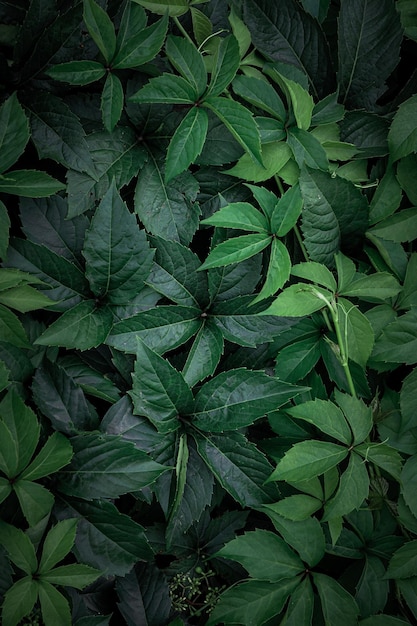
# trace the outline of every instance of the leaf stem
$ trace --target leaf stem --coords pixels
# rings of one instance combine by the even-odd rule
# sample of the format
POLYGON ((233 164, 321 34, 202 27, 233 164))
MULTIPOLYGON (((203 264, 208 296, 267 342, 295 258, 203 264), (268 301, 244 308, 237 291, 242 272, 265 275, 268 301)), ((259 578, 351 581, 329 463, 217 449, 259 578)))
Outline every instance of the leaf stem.
POLYGON ((187 40, 194 46, 195 46, 194 42, 193 41, 187 32, 182 25, 177 16, 174 16, 173 19, 177 27, 187 40))
POLYGON ((344 341, 342 335, 339 322, 339 318, 336 306, 330 306, 329 308, 332 318, 334 328, 339 348, 340 354, 340 361, 344 371, 348 384, 349 389, 352 396, 356 398, 357 396, 354 384, 350 370, 348 360, 348 356, 346 350, 344 341))

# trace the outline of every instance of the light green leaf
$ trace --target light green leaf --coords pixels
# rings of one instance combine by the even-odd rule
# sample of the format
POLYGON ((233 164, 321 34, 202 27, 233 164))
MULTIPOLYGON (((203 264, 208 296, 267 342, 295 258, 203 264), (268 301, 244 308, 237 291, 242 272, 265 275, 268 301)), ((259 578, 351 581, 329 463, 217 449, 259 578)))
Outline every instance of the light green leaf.
POLYGON ((161 15, 165 15, 167 12, 170 17, 177 17, 182 15, 186 13, 189 9, 189 4, 188 0, 159 0, 155 1, 151 0, 133 0, 133 1, 154 13, 161 15))
POLYGON ((250 204, 246 202, 235 202, 222 207, 210 217, 201 221, 202 224, 208 224, 214 226, 260 232, 261 233, 269 231, 268 222, 264 215, 250 204))
POLYGON ((22 619, 31 613, 38 596, 38 583, 32 579, 32 577, 26 576, 16 582, 13 586, 9 588, 5 595, 2 610, 2 620, 5 625, 12 626, 18 626, 22 619))
POLYGON ((86 233, 83 254, 86 260, 86 277, 95 296, 113 304, 127 304, 142 288, 151 268, 153 255, 146 238, 145 231, 140 229, 135 215, 131 213, 121 198, 113 180, 109 189, 104 196, 96 210, 89 229, 86 233))
MULTIPOLYGON (((253 161, 250 155, 244 154, 239 160, 236 165, 227 171, 227 174, 253 182, 261 182, 269 179, 280 172, 287 164, 291 158, 292 154, 291 150, 287 143, 283 141, 272 141, 274 142, 263 144, 261 147, 262 160, 263 166, 253 161)), ((298 166, 293 162, 295 167, 298 171, 298 166)))
POLYGON ((417 95, 414 95, 400 105, 393 119, 388 135, 388 144, 392 161, 395 161, 412 153, 417 151, 417 95))
POLYGON ((263 166, 260 141, 259 132, 252 114, 241 104, 235 101, 220 97, 212 96, 205 99, 203 105, 210 109, 225 125, 239 143, 249 155, 256 164, 263 166))
POLYGON ((63 184, 45 172, 32 170, 15 170, 10 172, 4 177, 0 176, 0 193, 6 193, 14 195, 19 195, 24 197, 35 198, 46 197, 54 194, 61 190, 65 189, 65 184, 63 184))
POLYGON ((322 501, 315 497, 305 494, 296 494, 282 499, 278 502, 274 504, 274 511, 286 519, 294 521, 301 521, 307 519, 322 507, 322 501))
POLYGON ((23 152, 30 137, 29 126, 28 120, 21 105, 19 103, 15 92, 0 106, 0 174, 9 168, 16 162, 23 152))
POLYGON ((272 236, 257 233, 235 237, 225 241, 216 246, 210 253, 205 261, 199 269, 208 269, 228 265, 242 261, 251 257, 258 253, 267 247, 272 240, 272 236))
POLYGON ((307 166, 314 169, 318 169, 327 172, 329 169, 329 164, 325 149, 315 136, 308 132, 299 128, 291 127, 288 131, 287 142, 291 149, 297 163, 300 168, 307 166))
POLYGON ((323 432, 343 443, 350 445, 352 438, 352 434, 348 424, 342 412, 334 403, 329 400, 323 400, 316 398, 315 400, 304 402, 286 410, 286 413, 298 419, 301 419, 315 426, 323 432))
POLYGON ((338 293, 341 295, 362 298, 364 299, 369 298, 379 300, 385 300, 396 296, 401 290, 401 286, 395 277, 391 273, 381 271, 373 274, 365 275, 357 274, 353 280, 347 285, 340 289, 338 293))
POLYGON ((274 74, 279 80, 280 85, 289 97, 288 99, 291 103, 297 125, 298 128, 307 131, 310 127, 313 108, 314 108, 314 102, 312 97, 301 85, 279 73, 274 74))
POLYGON ((75 518, 60 521, 50 529, 44 541, 41 558, 39 564, 39 572, 44 573, 53 568, 57 563, 65 558, 72 548, 75 540, 77 524, 78 522, 75 518))
POLYGON ((6 523, 0 519, 0 542, 6 550, 11 561, 26 574, 34 574, 38 566, 34 547, 28 535, 16 527, 6 523))
POLYGON ((311 314, 327 306, 332 300, 333 294, 323 288, 317 287, 303 283, 298 283, 285 288, 283 292, 279 294, 275 301, 260 315, 271 315, 295 317, 300 317, 311 314))
POLYGON ((238 42, 239 46, 240 57, 243 58, 247 52, 251 44, 251 36, 249 31, 247 27, 242 20, 238 15, 233 5, 232 5, 230 13, 228 17, 229 22, 232 28, 233 35, 234 35, 238 42))
POLYGON ((282 288, 289 278, 291 269, 291 259, 288 251, 286 247, 281 241, 276 238, 273 238, 270 251, 269 261, 266 278, 261 290, 257 297, 253 300, 253 304, 275 294, 278 290, 282 288))
POLYGON ((49 583, 45 581, 39 580, 38 587, 39 597, 43 621, 45 626, 56 626, 58 623, 61 626, 71 626, 71 613, 69 604, 65 597, 49 583))
POLYGON ((124 99, 123 88, 120 80, 114 73, 108 73, 103 89, 101 100, 101 105, 102 117, 104 126, 108 132, 112 132, 120 119, 123 107, 124 99))
POLYGON ((82 60, 78 61, 72 61, 54 65, 44 72, 55 80, 70 83, 70 84, 83 86, 99 80, 106 75, 106 69, 101 62, 86 60, 82 60))
POLYGON ((0 294, 0 305, 2 304, 15 309, 22 313, 51 306, 55 303, 41 292, 38 290, 28 285, 22 284, 22 285, 2 291, 0 294))
POLYGON ((84 5, 83 16, 85 24, 92 38, 103 55, 107 64, 112 61, 116 48, 116 39, 115 30, 112 21, 104 10, 93 0, 83 0, 84 5))
POLYGON ((195 91, 198 97, 201 97, 207 86, 207 74, 202 55, 195 47, 192 43, 181 37, 170 35, 167 38, 165 47, 167 55, 171 63, 184 79, 188 82, 193 85, 195 91))
POLYGON ((299 264, 292 266, 291 274, 300 278, 303 278, 313 283, 316 283, 328 289, 332 292, 335 293, 337 289, 336 281, 331 271, 324 265, 313 261, 299 263, 299 264))
POLYGON ((167 153, 165 172, 165 182, 167 183, 188 168, 196 159, 200 154, 203 148, 207 133, 208 125, 208 117, 206 111, 199 107, 193 106, 181 122, 170 141, 167 153))
POLYGON ((23 471, 19 477, 28 480, 36 480, 44 477, 56 472, 67 464, 71 460, 72 454, 72 448, 70 442, 65 436, 58 432, 54 432, 48 439, 40 451, 32 461, 23 471))
POLYGON ((135 368, 132 375, 133 383, 133 388, 130 393, 134 406, 134 412, 139 415, 146 415, 160 432, 169 432, 177 429, 180 425, 178 416, 191 413, 193 405, 193 397, 190 389, 181 374, 166 360, 147 347, 145 343, 138 339, 137 346, 135 368))
POLYGON ((295 225, 301 213, 303 202, 300 190, 299 185, 295 185, 284 193, 278 201, 271 216, 271 226, 272 232, 276 233, 279 237, 285 236, 295 225))
POLYGON ((369 494, 369 477, 364 463, 356 453, 351 453, 348 466, 341 476, 339 486, 335 495, 331 500, 326 503, 324 510, 323 521, 341 517, 360 507, 369 494))
POLYGON ((23 513, 30 527, 35 526, 50 514, 54 503, 54 498, 53 494, 40 484, 35 483, 19 478, 15 483, 13 487, 20 504, 23 513))
POLYGON ((349 394, 340 392, 339 390, 335 389, 335 398, 336 402, 342 410, 351 428, 353 436, 353 445, 359 444, 367 438, 373 426, 373 418, 372 407, 365 404, 365 403, 362 399, 353 397, 349 394))
POLYGON ((240 64, 240 54, 238 42, 234 35, 229 35, 221 39, 220 44, 216 49, 210 81, 205 98, 208 96, 212 98, 220 95, 232 81, 235 76, 240 64))
POLYGON ((94 300, 85 300, 63 314, 45 330, 43 334, 35 340, 35 344, 50 346, 60 346, 68 348, 75 348, 81 350, 86 350, 104 343, 109 333, 112 323, 112 312, 106 307, 98 308, 94 300))
POLYGON ((158 21, 127 39, 119 48, 112 62, 112 68, 118 70, 138 67, 152 60, 157 54, 161 48, 165 39, 168 25, 168 16, 165 15, 162 19, 158 21))
POLYGON ((321 475, 344 460, 348 454, 348 449, 339 445, 324 441, 310 440, 297 443, 288 450, 280 461, 269 480, 303 481, 321 475))
POLYGON ((212 34, 213 28, 212 24, 209 18, 201 11, 193 6, 191 6, 190 10, 191 14, 194 37, 198 45, 201 46, 207 39, 212 34))
POLYGON ((326 626, 332 626, 338 624, 342 624, 345 626, 356 626, 358 622, 359 609, 353 597, 335 580, 324 574, 318 573, 313 573, 313 582, 317 589, 320 599, 324 618, 326 626))

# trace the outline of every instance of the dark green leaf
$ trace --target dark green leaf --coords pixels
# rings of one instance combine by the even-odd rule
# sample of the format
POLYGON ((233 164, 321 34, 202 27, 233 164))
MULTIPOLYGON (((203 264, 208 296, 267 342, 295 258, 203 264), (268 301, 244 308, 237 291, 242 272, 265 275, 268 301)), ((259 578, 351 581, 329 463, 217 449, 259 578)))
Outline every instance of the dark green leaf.
POLYGON ((46 572, 41 572, 40 577, 41 581, 49 582, 55 585, 69 586, 81 590, 86 586, 91 584, 101 576, 101 572, 92 568, 86 564, 73 564, 65 565, 58 567, 46 572))
POLYGON ((401 289, 400 285, 393 275, 387 272, 382 272, 366 275, 356 275, 354 279, 349 284, 338 290, 339 294, 353 297, 378 299, 383 300, 394 297, 398 294, 401 289))
POLYGON ((333 294, 322 288, 304 283, 298 283, 285 288, 268 308, 261 315, 270 315, 299 317, 311 314, 329 305, 332 299, 333 294))
POLYGON ((217 624, 239 624, 244 626, 261 625, 273 618, 281 612, 289 596, 299 584, 299 580, 297 579, 287 580, 279 585, 267 581, 251 580, 231 587, 222 594, 219 601, 210 616, 207 626, 213 626, 217 624))
POLYGON ((94 177, 70 169, 67 174, 68 208, 68 218, 72 218, 85 212, 89 209, 94 207, 96 201, 101 200, 109 188, 114 178, 118 190, 129 183, 146 161, 147 156, 143 147, 139 146, 135 132, 131 128, 118 126, 112 133, 102 132, 94 132, 86 137, 90 154, 94 163, 95 171, 94 177))
POLYGON ((106 307, 98 308, 95 301, 91 300, 87 300, 78 304, 64 313, 44 331, 42 335, 36 339, 35 343, 39 345, 54 346, 60 346, 68 348, 75 348, 81 350, 86 350, 97 346, 105 341, 110 331, 112 324, 112 315, 110 310, 106 307))
POLYGON ((62 624, 62 626, 70 626, 71 622, 71 613, 69 604, 66 598, 54 587, 49 583, 45 581, 39 580, 38 587, 39 598, 43 620, 46 625, 58 624, 62 624))
POLYGON ((412 364, 416 363, 417 330, 416 328, 417 314, 413 308, 412 310, 399 317, 387 326, 376 340, 372 354, 372 360, 378 362, 388 362, 412 364))
POLYGON ((268 266, 266 278, 261 290, 257 297, 252 301, 255 303, 268 297, 275 294, 278 290, 282 288, 289 278, 291 269, 291 261, 289 253, 286 247, 281 241, 276 238, 273 238, 271 246, 268 266))
POLYGON ((320 348, 319 339, 316 335, 299 341, 295 341, 282 349, 279 353, 277 357, 275 369, 275 375, 280 379, 288 382, 295 383, 304 378, 312 369, 320 357, 320 348))
POLYGON ((416 206, 411 208, 405 209, 380 221, 377 225, 370 229, 371 234, 390 241, 401 242, 410 242, 417 238, 417 210, 416 206))
POLYGON ((389 562, 386 578, 402 579, 417 576, 417 539, 406 543, 396 551, 389 562))
POLYGON ((273 87, 268 83, 262 80, 252 77, 240 75, 233 80, 232 86, 235 93, 239 96, 253 105, 265 111, 278 120, 284 122, 287 116, 283 102, 273 87))
POLYGON ((157 103, 161 104, 194 105, 198 99, 198 95, 194 87, 188 81, 181 77, 173 74, 162 74, 164 75, 153 78, 141 89, 136 93, 130 96, 129 101, 133 103, 157 103))
POLYGON ((2 291, 0 295, 0 303, 12 308, 22 313, 34 310, 48 307, 54 304, 48 297, 31 286, 25 284, 2 291))
POLYGON ((417 455, 413 455, 405 462, 401 476, 402 492, 406 503, 415 517, 417 517, 417 500, 415 486, 415 473, 417 469, 417 455))
MULTIPOLYGON (((15 454, 10 457, 11 460, 14 457, 13 467, 9 467, 10 474, 5 470, 6 475, 13 477, 20 473, 27 465, 30 461, 36 449, 40 434, 40 427, 35 414, 32 409, 25 405, 22 399, 15 391, 10 390, 3 398, 0 404, 0 409, 1 419, 10 435, 10 443, 16 450, 15 454)), ((4 449, 0 445, 1 455, 11 454, 11 450, 4 449)), ((4 431, 4 443, 7 442, 6 435, 4 431)))
POLYGON ((389 153, 387 138, 389 127, 389 120, 375 114, 364 111, 350 111, 345 114, 344 119, 340 122, 341 140, 355 145, 359 150, 359 154, 361 158, 369 158, 375 156, 383 156, 389 153))
POLYGON ((65 436, 58 432, 54 432, 48 439, 40 451, 32 461, 23 471, 20 475, 21 478, 32 481, 47 476, 52 473, 56 472, 67 464, 71 460, 72 454, 71 444, 65 436))
POLYGON ((133 0, 152 12, 162 15, 167 14, 171 17, 177 17, 186 13, 189 9, 189 4, 188 0, 133 0))
POLYGON ((125 4, 120 22, 116 40, 116 57, 119 50, 123 49, 126 50, 133 37, 134 37, 144 29, 147 25, 147 15, 143 8, 135 2, 129 2, 125 4))
POLYGON ((22 108, 17 99, 16 92, 4 102, 0 108, 0 174, 9 168, 16 162, 23 152, 30 137, 28 120, 22 108))
POLYGON ((287 451, 270 478, 270 480, 303 481, 321 475, 344 460, 348 454, 348 449, 336 444, 324 441, 309 440, 297 443, 287 451))
POLYGON ((192 107, 180 124, 172 137, 167 153, 167 157, 165 171, 165 182, 168 182, 187 169, 194 162, 201 152, 206 138, 208 126, 208 119, 207 112, 203 109, 199 107, 192 107))
POLYGON ((199 330, 202 324, 201 313, 199 309, 177 305, 167 305, 140 312, 133 316, 116 323, 105 343, 130 354, 136 354, 138 338, 142 340, 147 346, 159 354, 172 350, 183 344, 199 330))
POLYGON ((286 191, 277 202, 273 210, 271 217, 271 230, 280 237, 282 237, 288 233, 295 225, 301 213, 303 202, 299 186, 295 185, 286 191))
POLYGON ((114 73, 108 73, 103 89, 101 100, 101 107, 103 123, 106 130, 111 133, 119 121, 122 113, 124 101, 123 87, 119 78, 114 73))
POLYGON ((278 535, 266 530, 256 530, 240 536, 227 544, 216 555, 235 560, 243 565, 251 577, 272 582, 278 582, 295 577, 305 569, 301 560, 278 535))
POLYGON ((45 539, 42 551, 42 555, 39 564, 39 572, 46 572, 51 569, 69 553, 73 546, 75 540, 77 524, 77 519, 67 519, 57 523, 48 533, 45 539))
POLYGON ((186 80, 193 85, 195 91, 198 97, 201 97, 207 86, 207 74, 202 55, 189 40, 180 37, 169 35, 166 41, 166 53, 171 63, 182 76, 186 80))
POLYGON ((225 206, 216 211, 212 216, 201 221, 202 224, 207 224, 220 227, 229 228, 233 228, 264 233, 269 231, 268 221, 264 215, 250 204, 245 202, 236 202, 225 206))
POLYGON ((135 369, 132 375, 133 387, 131 394, 133 400, 135 413, 148 417, 160 432, 169 432, 178 428, 180 424, 178 418, 179 414, 187 414, 191 412, 193 404, 193 396, 182 375, 166 360, 147 347, 145 343, 138 339, 136 355, 135 369))
POLYGON ((341 244, 353 246, 355 241, 359 241, 366 229, 368 221, 368 205, 366 199, 356 187, 348 181, 338 177, 334 178, 328 173, 305 168, 302 172, 300 178, 300 187, 304 202, 304 207, 302 217, 302 228, 305 238, 304 242, 312 260, 320 262, 331 267, 334 263, 334 254, 339 251, 341 244))
POLYGON ((65 184, 62 183, 43 171, 27 170, 16 170, 8 172, 5 177, 0 177, 0 192, 15 195, 19 195, 24 197, 37 198, 49 196, 54 194, 61 190, 65 189, 65 184))
POLYGON ((210 81, 207 91, 207 95, 211 97, 220 95, 232 81, 235 76, 240 64, 240 55, 238 42, 233 34, 221 39, 219 46, 216 50, 210 81))
POLYGON ((74 450, 74 455, 70 464, 60 472, 59 485, 59 490, 65 494, 89 500, 100 498, 116 498, 120 495, 139 490, 152 483, 168 468, 152 461, 145 453, 139 450, 131 443, 110 435, 84 434, 72 438, 71 442, 74 450))
POLYGON ((364 441, 369 434, 373 426, 373 415, 371 406, 366 405, 362 399, 354 397, 348 394, 335 390, 335 399, 337 403, 342 410, 350 426, 353 436, 353 444, 355 445, 364 441))
POLYGON ((370 482, 366 467, 361 458, 355 453, 351 453, 348 466, 341 476, 339 486, 334 497, 326 503, 324 510, 323 521, 327 521, 332 519, 341 517, 360 507, 369 494, 369 486, 370 482))
POLYGON ((302 581, 292 594, 289 601, 285 619, 286 626, 299 626, 302 624, 308 626, 312 624, 314 605, 314 594, 310 580, 307 577, 303 582, 302 581))
POLYGON ((261 372, 252 371, 243 368, 223 372, 202 386, 196 396, 193 414, 193 422, 200 430, 215 432, 220 432, 239 429, 249 425, 267 413, 274 410, 304 390, 288 383, 282 382, 261 372))
MULTIPOLYGON (((302 521, 307 519, 322 507, 322 503, 321 499, 305 494, 296 494, 282 499, 273 505, 273 511, 287 520, 296 521, 302 521)), ((293 483, 293 485, 297 484, 301 490, 303 482, 300 483, 293 483)))
POLYGON ((83 0, 84 11, 83 16, 85 24, 91 36, 105 59, 106 63, 111 63, 116 49, 116 37, 113 24, 106 12, 93 0, 83 0))
POLYGON ((183 173, 167 184, 164 181, 164 174, 162 162, 150 154, 148 163, 142 168, 139 174, 135 194, 135 209, 144 225, 148 231, 165 239, 174 240, 186 245, 190 242, 198 226, 199 212, 198 206, 195 202, 198 192, 198 184, 193 176, 188 172, 183 173))
POLYGON ((263 454, 240 433, 229 432, 225 435, 212 435, 208 437, 201 434, 195 435, 198 451, 224 489, 238 502, 243 506, 257 506, 275 500, 278 495, 275 486, 264 485, 270 474, 272 468, 263 454))
POLYGON ((342 4, 338 22, 338 48, 339 64, 338 79, 342 100, 351 108, 371 110, 375 108, 376 102, 386 89, 385 82, 398 63, 402 31, 399 15, 393 3, 389 0, 381 1, 356 0, 342 4))
POLYGON ((344 626, 355 626, 358 622, 359 609, 353 597, 335 580, 324 574, 314 573, 313 580, 319 594, 325 623, 330 624, 344 624, 344 626))
POLYGON ((200 269, 208 269, 236 263, 248 259, 266 248, 272 240, 272 236, 256 233, 253 234, 238 236, 221 243, 212 250, 200 269))
POLYGON ((38 596, 38 584, 33 581, 32 577, 27 576, 17 581, 13 586, 11 586, 5 594, 2 610, 2 617, 3 621, 11 626, 17 626, 25 616, 27 616, 32 611, 38 596))
POLYGON ((250 156, 253 161, 263 167, 259 133, 254 119, 251 113, 242 105, 235 101, 220 97, 211 96, 204 101, 203 105, 213 111, 225 125, 235 138, 250 156))
POLYGON ((78 559, 111 575, 124 576, 138 560, 152 560, 153 552, 147 540, 144 528, 127 515, 119 512, 115 505, 105 500, 93 500, 89 502, 73 498, 65 498, 66 507, 61 513, 78 517, 77 533, 75 541, 74 551, 78 559))
POLYGON ((323 432, 343 443, 347 444, 351 444, 352 434, 348 424, 342 412, 334 403, 329 400, 323 400, 316 398, 315 400, 302 403, 294 407, 287 409, 286 412, 293 417, 304 420, 315 426, 323 432))
POLYGON ((0 200, 0 259, 4 259, 6 255, 9 242, 9 233, 11 224, 7 209, 4 203, 0 200))
POLYGON ((7 551, 10 559, 13 563, 27 574, 32 574, 36 572, 38 566, 34 547, 28 535, 18 528, 0 520, 0 541, 7 551))
POLYGON ((125 40, 118 50, 116 55, 112 62, 112 69, 118 69, 135 68, 149 62, 156 56, 163 44, 167 30, 168 22, 166 15, 162 19, 147 27, 125 40))
POLYGON ((30 527, 34 527, 43 520, 48 518, 51 512, 54 502, 54 498, 53 494, 40 484, 35 483, 21 479, 17 479, 14 485, 14 490, 17 497, 23 513, 30 527))
POLYGON ((329 169, 329 163, 324 149, 320 142, 314 136, 303 129, 293 127, 289 129, 287 137, 287 142, 291 149, 298 165, 301 169, 305 165, 311 168, 322 170, 327 172, 329 169))
POLYGON ((0 305, 0 334, 3 340, 18 347, 25 348, 29 348, 30 345, 23 327, 19 319, 14 313, 4 306, 0 305))
POLYGON ((355 599, 358 604, 362 616, 369 615, 382 611, 385 607, 388 595, 389 584, 387 580, 383 580, 385 573, 385 568, 383 562, 377 557, 371 555, 367 555, 361 577, 357 585, 356 590, 355 599))
POLYGON ((90 430, 96 428, 98 424, 98 419, 93 408, 88 403, 80 386, 76 384, 63 368, 56 364, 46 361, 36 371, 33 381, 33 392, 37 405, 44 415, 48 417, 55 429, 67 435, 72 435, 84 430, 90 430))
POLYGON ((392 166, 386 171, 375 192, 370 203, 370 224, 376 224, 383 219, 393 214, 400 206, 402 198, 402 190, 400 184, 395 175, 392 166))
POLYGON ((199 330, 187 355, 187 359, 182 370, 182 374, 187 384, 192 387, 198 382, 212 375, 217 367, 223 352, 223 335, 220 329, 209 320, 204 323, 199 330))
POLYGON ((70 83, 70 84, 83 86, 101 79, 106 75, 106 69, 101 62, 89 60, 82 60, 78 61, 71 61, 55 65, 48 69, 45 73, 55 80, 70 83))

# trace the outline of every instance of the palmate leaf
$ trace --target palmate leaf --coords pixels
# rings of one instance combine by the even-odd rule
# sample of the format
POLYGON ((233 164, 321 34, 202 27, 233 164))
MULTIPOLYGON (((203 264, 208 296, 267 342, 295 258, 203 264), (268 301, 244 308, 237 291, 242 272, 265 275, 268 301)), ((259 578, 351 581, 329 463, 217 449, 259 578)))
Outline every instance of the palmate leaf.
POLYGON ((373 110, 378 99, 386 89, 385 82, 398 63, 400 45, 402 38, 402 29, 399 15, 393 3, 389 0, 355 0, 351 2, 342 4, 338 22, 338 49, 339 63, 338 80, 342 101, 352 108, 363 108, 368 110, 373 110))
POLYGON ((35 548, 28 535, 18 528, 0 520, 0 541, 7 551, 10 559, 14 564, 27 574, 32 574, 36 572, 38 566, 36 557, 35 548))
POLYGON ((72 438, 71 442, 74 450, 73 460, 59 473, 58 489, 65 494, 88 500, 100 498, 115 498, 123 494, 139 490, 155 481, 161 474, 169 469, 153 461, 145 453, 138 449, 131 443, 114 436, 90 433, 86 433, 72 438))
POLYGON ((24 150, 30 137, 28 120, 22 108, 17 99, 16 94, 12 94, 2 105, 0 109, 0 173, 10 168, 18 159, 24 150))
POLYGON ((130 213, 120 196, 113 180, 111 185, 96 210, 91 222, 90 228, 86 234, 83 254, 86 260, 86 274, 95 297, 106 299, 110 303, 125 304, 141 290, 148 275, 152 264, 153 254, 149 247, 144 231, 139 229, 136 217, 130 213))
POLYGON ((203 385, 196 395, 193 413, 193 424, 203 431, 216 432, 222 432, 230 430, 237 430, 253 423, 268 412, 275 410, 292 398, 306 390, 278 380, 261 372, 247 370, 243 368, 221 373, 203 385))
POLYGON ((239 503, 245 507, 258 506, 277 500, 278 492, 274 484, 265 484, 270 474, 272 467, 263 454, 239 432, 228 432, 224 435, 220 434, 213 434, 209 436, 196 432, 192 434, 196 441, 197 450, 223 488, 239 503))
POLYGON ((23 471, 20 475, 20 478, 33 481, 56 472, 67 464, 72 459, 72 448, 70 443, 65 436, 58 432, 54 432, 47 440, 45 444, 40 451, 31 462, 23 471))
POLYGON ((262 315, 271 315, 295 317, 300 317, 311 314, 325 307, 332 300, 333 294, 325 289, 304 283, 298 283, 289 286, 282 291, 271 305, 267 309, 260 313, 262 315))
POLYGON ((208 119, 207 112, 199 107, 193 106, 184 118, 176 130, 169 144, 165 169, 165 182, 167 183, 176 176, 180 174, 187 169, 189 165, 193 163, 202 151, 207 134, 208 124, 208 119))
POLYGON ((25 348, 29 348, 28 340, 22 324, 16 315, 6 307, 0 305, 0 334, 4 341, 6 341, 18 347, 25 348))

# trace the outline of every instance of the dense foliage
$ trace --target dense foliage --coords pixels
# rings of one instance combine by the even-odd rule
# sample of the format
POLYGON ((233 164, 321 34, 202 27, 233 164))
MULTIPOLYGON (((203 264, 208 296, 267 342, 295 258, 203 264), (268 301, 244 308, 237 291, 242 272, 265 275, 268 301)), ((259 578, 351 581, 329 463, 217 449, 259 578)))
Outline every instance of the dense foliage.
POLYGON ((417 253, 417 8, 414 0, 278 0, 0 0, 1 87, 0 140, 0 589, 2 624, 169 626, 233 624, 248 626, 399 626, 417 621, 417 253))

